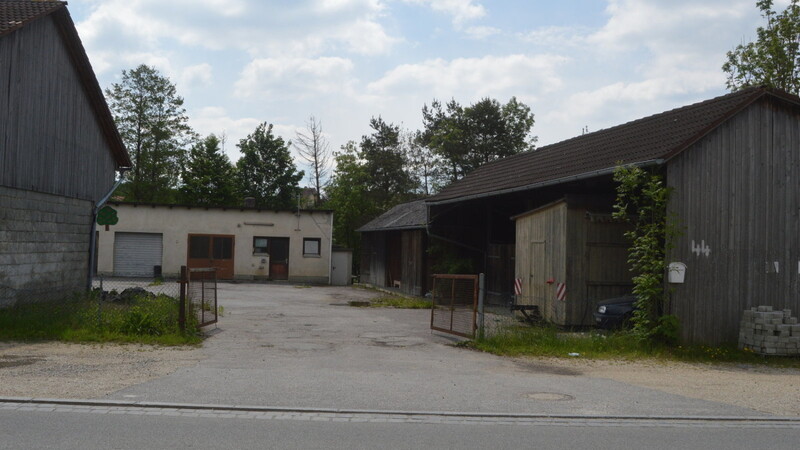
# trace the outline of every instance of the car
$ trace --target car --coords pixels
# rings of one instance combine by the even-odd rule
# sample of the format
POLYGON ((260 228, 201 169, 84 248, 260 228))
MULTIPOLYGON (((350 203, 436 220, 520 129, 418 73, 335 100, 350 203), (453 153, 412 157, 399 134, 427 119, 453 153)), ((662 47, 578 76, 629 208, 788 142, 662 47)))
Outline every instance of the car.
POLYGON ((596 327, 607 329, 623 328, 628 325, 635 309, 636 296, 631 295, 608 299, 598 302, 597 307, 593 315, 596 327))

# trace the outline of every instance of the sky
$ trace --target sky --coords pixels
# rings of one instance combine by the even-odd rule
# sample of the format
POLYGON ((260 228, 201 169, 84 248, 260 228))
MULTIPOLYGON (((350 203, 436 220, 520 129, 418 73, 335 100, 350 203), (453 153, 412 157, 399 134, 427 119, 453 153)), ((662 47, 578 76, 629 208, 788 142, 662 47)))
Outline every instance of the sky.
MULTIPOLYGON (((69 0, 68 7, 103 89, 121 80, 121 72, 143 64, 152 65, 173 82, 184 99, 191 126, 202 135, 227 135, 226 152, 233 162, 241 156, 236 145, 262 122, 274 123, 274 133, 291 141, 312 115, 320 122, 333 150, 370 132, 369 119, 375 115, 412 131, 422 127, 421 108, 433 100, 455 100, 466 106, 489 96, 505 103, 513 96, 530 107, 535 116, 534 134, 540 147, 579 135, 585 127, 592 132, 726 93, 725 76, 721 69, 726 53, 740 43, 754 40, 756 27, 764 23, 753 0, 567 0, 563 1, 461 0, 69 0)), ((789 0, 778 0, 775 7, 782 10, 789 0)))

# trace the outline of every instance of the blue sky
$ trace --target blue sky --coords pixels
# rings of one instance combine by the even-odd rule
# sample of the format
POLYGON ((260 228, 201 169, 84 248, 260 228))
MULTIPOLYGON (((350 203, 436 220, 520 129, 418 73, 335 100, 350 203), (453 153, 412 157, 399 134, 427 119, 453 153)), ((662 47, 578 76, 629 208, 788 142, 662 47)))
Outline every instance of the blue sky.
MULTIPOLYGON (((725 77, 720 68, 726 52, 742 41, 752 40, 762 20, 753 0, 579 0, 573 1, 451 0, 71 0, 68 5, 102 87, 119 80, 121 71, 145 63, 156 67, 173 81, 184 98, 191 124, 200 134, 227 134, 226 151, 234 162, 240 156, 235 144, 264 121, 274 124, 277 133, 289 141, 312 114, 319 119, 333 149, 369 133, 368 120, 375 115, 413 130, 421 127, 421 107, 435 98, 469 104, 488 96, 506 102, 512 95, 530 106, 537 119, 533 131, 542 146, 578 135, 585 126, 594 131, 725 93, 725 77)), ((777 1, 781 10, 787 1, 777 1)))

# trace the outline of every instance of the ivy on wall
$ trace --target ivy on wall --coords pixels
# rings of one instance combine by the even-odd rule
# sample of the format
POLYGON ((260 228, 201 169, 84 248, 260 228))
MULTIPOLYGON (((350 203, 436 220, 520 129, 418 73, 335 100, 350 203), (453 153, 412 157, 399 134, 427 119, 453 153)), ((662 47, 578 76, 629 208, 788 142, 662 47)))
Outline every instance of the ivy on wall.
POLYGON ((666 253, 673 247, 673 242, 678 233, 676 218, 668 214, 666 207, 672 190, 666 186, 662 175, 638 167, 628 166, 618 166, 614 173, 614 181, 618 183, 616 200, 613 214, 614 218, 633 224, 633 228, 624 235, 632 242, 628 254, 628 261, 635 275, 632 280, 634 285, 633 292, 637 296, 636 307, 632 320, 634 334, 644 340, 656 340, 674 343, 678 337, 678 321, 676 317, 663 314, 667 309, 668 296, 665 287, 665 275, 667 271, 666 253))

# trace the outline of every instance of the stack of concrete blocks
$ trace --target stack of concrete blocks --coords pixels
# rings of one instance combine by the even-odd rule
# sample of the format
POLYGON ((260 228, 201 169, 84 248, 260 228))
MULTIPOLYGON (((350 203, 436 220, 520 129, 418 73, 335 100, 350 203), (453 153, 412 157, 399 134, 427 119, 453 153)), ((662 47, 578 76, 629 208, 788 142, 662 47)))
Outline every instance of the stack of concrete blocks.
POLYGON ((800 354, 800 326, 796 317, 792 317, 790 309, 774 311, 772 306, 758 306, 744 311, 740 327, 739 342, 739 349, 747 349, 759 354, 768 355, 795 356, 800 354))

